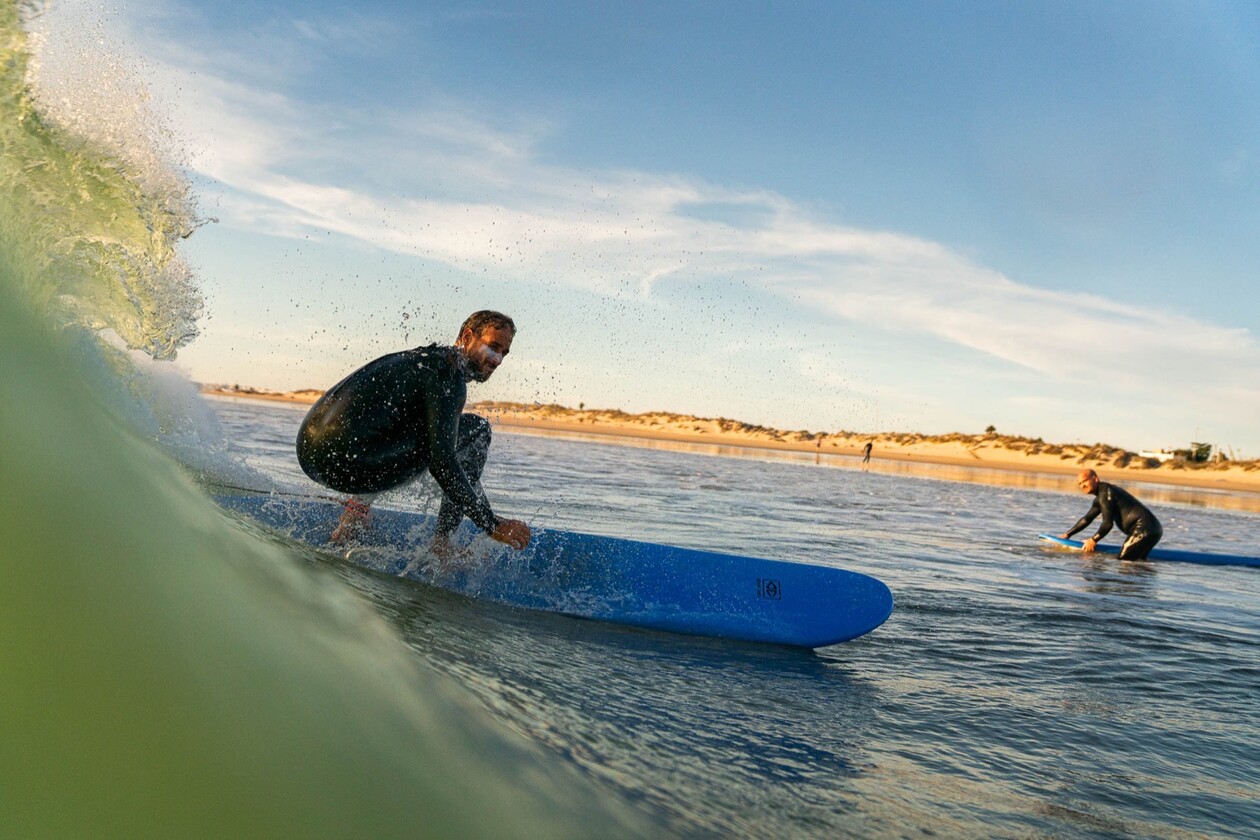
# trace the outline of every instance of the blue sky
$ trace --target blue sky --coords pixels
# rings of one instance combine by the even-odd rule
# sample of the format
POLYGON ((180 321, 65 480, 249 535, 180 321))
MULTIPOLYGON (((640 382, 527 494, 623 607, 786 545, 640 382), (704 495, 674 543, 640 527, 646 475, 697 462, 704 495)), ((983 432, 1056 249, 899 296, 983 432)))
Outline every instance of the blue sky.
POLYGON ((187 241, 186 254, 208 298, 210 317, 178 362, 196 379, 277 388, 325 387, 373 356, 430 340, 450 341, 461 318, 478 307, 503 308, 521 327, 511 359, 472 397, 692 413, 808 430, 999 431, 1061 441, 1103 441, 1136 449, 1211 441, 1260 458, 1260 294, 1260 8, 1251 3, 765 2, 193 3, 135 1, 108 21, 109 49, 134 58, 207 215, 217 218, 187 241))

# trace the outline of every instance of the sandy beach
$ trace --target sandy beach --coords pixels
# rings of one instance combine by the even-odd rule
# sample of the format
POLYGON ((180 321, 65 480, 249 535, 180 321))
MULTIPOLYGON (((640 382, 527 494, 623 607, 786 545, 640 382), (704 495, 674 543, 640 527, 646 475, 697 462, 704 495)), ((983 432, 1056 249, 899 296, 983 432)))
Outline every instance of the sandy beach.
MULTIPOLYGON (((470 403, 467 409, 486 416, 495 427, 510 430, 604 436, 614 443, 620 438, 765 449, 860 459, 866 442, 872 443, 872 461, 892 461, 988 470, 1069 476, 1086 467, 1095 469, 1104 480, 1161 484, 1237 493, 1260 493, 1260 461, 1189 464, 1179 461, 1161 462, 1108 444, 1057 444, 1010 435, 941 434, 784 431, 724 418, 706 418, 662 412, 632 414, 610 409, 574 409, 561 406, 497 402, 470 403)), ((313 389, 288 392, 272 392, 249 388, 202 385, 202 392, 209 395, 304 404, 314 403, 323 393, 313 389)))

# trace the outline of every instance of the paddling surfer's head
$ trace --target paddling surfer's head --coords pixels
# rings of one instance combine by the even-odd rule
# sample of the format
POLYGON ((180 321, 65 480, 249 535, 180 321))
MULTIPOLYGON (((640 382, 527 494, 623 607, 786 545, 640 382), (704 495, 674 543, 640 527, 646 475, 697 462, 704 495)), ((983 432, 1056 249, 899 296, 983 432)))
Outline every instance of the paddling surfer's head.
POLYGON ((479 382, 485 382, 502 362, 510 350, 516 331, 515 324, 509 316, 492 310, 481 310, 470 315, 461 326, 455 346, 459 349, 467 364, 472 378, 479 382))
POLYGON ((1078 486, 1083 492, 1096 495, 1099 483, 1099 478, 1096 472, 1092 469, 1082 469, 1078 475, 1077 482, 1078 486))

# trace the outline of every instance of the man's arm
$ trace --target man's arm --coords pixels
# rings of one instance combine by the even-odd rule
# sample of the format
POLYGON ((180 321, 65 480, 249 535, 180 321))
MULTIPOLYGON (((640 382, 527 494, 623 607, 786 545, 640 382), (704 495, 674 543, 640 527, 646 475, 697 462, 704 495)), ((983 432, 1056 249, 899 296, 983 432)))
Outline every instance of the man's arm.
POLYGON ((1110 485, 1100 483, 1095 503, 1099 507, 1102 517, 1097 534, 1091 539, 1095 544, 1103 539, 1110 531, 1114 524, 1114 513, 1115 505, 1112 497, 1110 485))
POLYGON ((1085 515, 1079 519, 1071 529, 1063 534, 1061 538, 1066 539, 1070 539, 1073 535, 1087 527, 1099 514, 1101 510, 1098 498, 1096 497, 1085 515))
POLYGON ((466 393, 462 382, 426 400, 426 429, 428 437, 429 470, 446 496, 459 507, 460 511, 494 539, 520 550, 528 546, 532 535, 528 524, 522 521, 496 517, 483 493, 470 481, 459 462, 456 453, 459 425, 466 393))
POLYGON ((459 421, 462 409, 464 392, 461 384, 458 393, 435 395, 425 401, 425 425, 430 472, 446 496, 459 507, 460 511, 488 534, 493 535, 499 523, 484 495, 480 494, 464 472, 456 456, 459 421))

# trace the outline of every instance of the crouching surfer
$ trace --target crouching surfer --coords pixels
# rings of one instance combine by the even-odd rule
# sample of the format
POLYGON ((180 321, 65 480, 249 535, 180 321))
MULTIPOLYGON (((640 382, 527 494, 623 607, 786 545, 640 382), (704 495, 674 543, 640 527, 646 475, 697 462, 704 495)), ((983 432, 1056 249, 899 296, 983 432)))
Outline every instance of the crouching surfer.
POLYGON ((1085 469, 1078 474, 1078 486, 1084 492, 1094 495, 1095 499, 1089 510, 1070 530, 1060 536, 1067 540, 1074 534, 1084 529, 1101 513, 1102 519, 1097 534, 1085 540, 1083 550, 1090 553, 1116 524, 1127 537, 1119 555, 1122 560, 1144 560, 1163 535, 1161 524, 1153 513, 1124 489, 1101 481, 1093 469, 1085 469))
POLYGON ((427 471, 433 476, 443 493, 432 549, 440 558, 452 554, 451 536, 465 515, 495 540, 523 550, 530 542, 531 532, 526 522, 496 517, 479 483, 491 441, 490 423, 476 414, 464 413, 468 381, 486 382, 508 354, 516 331, 513 321, 502 313, 485 310, 473 313, 462 323, 454 346, 430 345, 386 355, 359 368, 333 387, 313 405, 301 425, 296 443, 299 462, 306 475, 323 485, 350 496, 330 539, 337 543, 354 538, 368 525, 371 504, 376 495, 415 480, 427 471))

